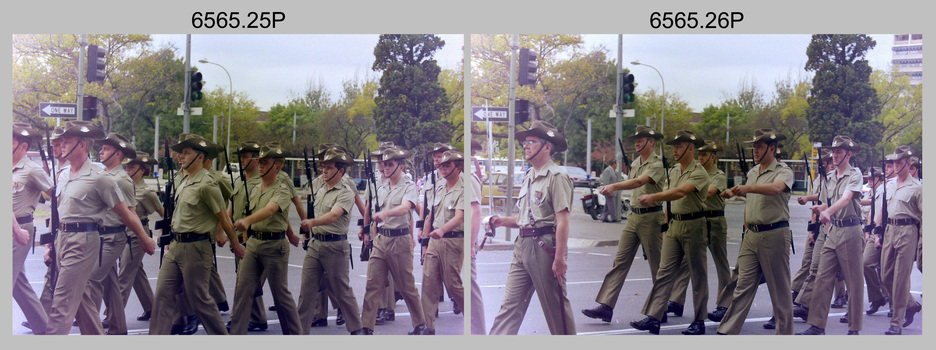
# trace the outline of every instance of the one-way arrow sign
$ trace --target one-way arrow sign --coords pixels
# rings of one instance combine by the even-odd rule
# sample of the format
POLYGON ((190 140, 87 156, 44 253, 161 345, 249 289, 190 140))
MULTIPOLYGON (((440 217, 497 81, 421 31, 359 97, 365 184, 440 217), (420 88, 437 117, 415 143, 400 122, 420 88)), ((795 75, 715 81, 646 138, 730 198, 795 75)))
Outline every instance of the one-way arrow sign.
POLYGON ((66 118, 77 118, 77 104, 73 103, 40 103, 40 117, 66 118))
POLYGON ((509 108, 505 107, 476 107, 472 106, 472 120, 478 122, 509 122, 509 108))

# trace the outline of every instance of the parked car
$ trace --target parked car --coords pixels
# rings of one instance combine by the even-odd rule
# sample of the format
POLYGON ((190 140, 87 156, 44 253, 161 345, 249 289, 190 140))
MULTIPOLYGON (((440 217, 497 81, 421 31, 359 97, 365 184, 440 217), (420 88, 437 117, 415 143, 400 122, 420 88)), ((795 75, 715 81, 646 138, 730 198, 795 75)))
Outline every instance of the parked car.
MULTIPOLYGON (((494 184, 493 189, 493 194, 495 205, 503 205, 502 201, 506 198, 506 184, 507 174, 503 173, 494 173, 490 175, 490 177, 494 184)), ((518 198, 523 177, 524 173, 515 173, 514 176, 513 187, 514 185, 513 195, 515 202, 518 198)), ((481 205, 489 205, 489 200, 491 196, 491 186, 487 183, 482 183, 482 194, 481 205)))
POLYGON ((595 177, 591 177, 585 170, 579 167, 567 166, 563 166, 570 178, 572 179, 574 187, 590 187, 594 188, 600 186, 600 179, 595 177))

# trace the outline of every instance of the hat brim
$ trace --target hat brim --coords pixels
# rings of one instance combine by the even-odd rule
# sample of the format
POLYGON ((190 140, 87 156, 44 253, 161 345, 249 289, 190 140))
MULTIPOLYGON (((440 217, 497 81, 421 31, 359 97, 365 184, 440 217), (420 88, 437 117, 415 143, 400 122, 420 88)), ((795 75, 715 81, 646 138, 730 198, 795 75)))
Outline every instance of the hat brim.
POLYGON ((101 129, 96 126, 90 126, 88 132, 82 132, 78 129, 74 128, 68 128, 59 136, 62 137, 68 136, 86 138, 90 138, 97 141, 98 140, 105 138, 105 134, 101 129))
POLYGON ((136 151, 131 148, 127 147, 121 147, 119 142, 114 140, 105 138, 96 142, 99 144, 105 144, 110 145, 118 150, 122 152, 124 159, 128 159, 132 160, 136 158, 136 151))
POLYGON ((555 146, 556 149, 554 150, 556 153, 563 152, 567 149, 567 143, 565 139, 557 136, 550 137, 547 133, 541 129, 531 129, 526 131, 517 132, 515 135, 516 140, 521 142, 525 140, 529 136, 534 136, 552 142, 555 146))
POLYGON ((698 148, 705 145, 705 144, 704 140, 700 138, 696 138, 695 140, 683 136, 678 138, 666 141, 665 144, 670 145, 674 145, 675 143, 682 142, 688 142, 693 144, 698 148))
POLYGON ((204 146, 200 144, 193 139, 189 139, 178 143, 170 147, 171 150, 178 152, 182 152, 184 148, 191 148, 201 152, 210 153, 214 150, 212 146, 206 142, 204 146))
POLYGON ((663 138, 662 134, 657 133, 651 134, 644 132, 642 132, 626 137, 626 139, 631 140, 638 138, 651 138, 657 140, 659 140, 663 138))

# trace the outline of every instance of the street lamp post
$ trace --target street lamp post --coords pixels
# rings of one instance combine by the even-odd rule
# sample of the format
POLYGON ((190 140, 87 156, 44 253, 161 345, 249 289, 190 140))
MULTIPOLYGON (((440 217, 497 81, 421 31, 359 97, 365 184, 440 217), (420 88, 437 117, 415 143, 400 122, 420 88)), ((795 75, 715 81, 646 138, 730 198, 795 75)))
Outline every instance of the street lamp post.
MULTIPOLYGON (((638 61, 632 61, 631 64, 634 65, 641 65, 646 66, 651 68, 658 73, 661 79, 662 93, 661 114, 661 118, 660 133, 664 135, 665 111, 665 84, 661 73, 654 67, 650 65, 645 64, 638 61)), ((662 148, 662 143, 661 146, 662 148)))
POLYGON ((232 115, 233 93, 233 87, 231 77, 229 73, 226 68, 219 64, 212 62, 208 61, 204 59, 197 61, 204 64, 210 64, 215 65, 222 68, 228 77, 229 79, 230 96, 229 101, 229 107, 227 131, 227 136, 226 149, 230 150, 230 139, 231 123, 232 115))

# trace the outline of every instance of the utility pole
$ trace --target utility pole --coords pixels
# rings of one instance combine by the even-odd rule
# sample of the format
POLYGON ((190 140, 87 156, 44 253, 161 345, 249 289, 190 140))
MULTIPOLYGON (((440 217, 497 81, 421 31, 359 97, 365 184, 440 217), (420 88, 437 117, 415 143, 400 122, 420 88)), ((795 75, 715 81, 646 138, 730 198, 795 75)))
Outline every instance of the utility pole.
MULTIPOLYGON (((514 188, 513 183, 515 163, 515 135, 516 131, 515 120, 515 101, 517 78, 517 67, 518 63, 517 50, 519 47, 519 34, 513 34, 510 46, 511 52, 511 57, 509 71, 509 94, 508 99, 509 103, 508 108, 509 121, 508 122, 508 151, 506 188, 505 211, 505 216, 510 216, 514 207, 513 196, 514 188)), ((511 228, 505 227, 505 240, 510 242, 511 236, 511 228)))
POLYGON ((84 120, 84 95, 83 91, 84 87, 85 79, 82 75, 84 71, 81 67, 85 67, 86 61, 87 35, 82 33, 79 37, 79 59, 77 73, 77 115, 77 120, 84 120))
POLYGON ((190 116, 191 108, 190 110, 191 98, 190 94, 191 86, 191 67, 190 63, 191 49, 191 34, 187 34, 186 37, 185 71, 184 99, 183 104, 183 132, 188 133, 190 129, 190 116))
MULTIPOLYGON (((622 158, 623 154, 621 152, 620 147, 615 147, 618 140, 620 140, 622 136, 622 130, 623 106, 616 104, 615 113, 616 111, 615 128, 615 139, 612 143, 612 148, 615 149, 615 158, 618 165, 619 169, 623 170, 622 158)), ((623 49, 623 35, 619 33, 618 38, 617 76, 616 93, 616 101, 622 101, 621 96, 622 92, 623 74, 622 53, 623 49)))

